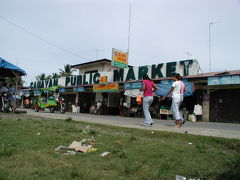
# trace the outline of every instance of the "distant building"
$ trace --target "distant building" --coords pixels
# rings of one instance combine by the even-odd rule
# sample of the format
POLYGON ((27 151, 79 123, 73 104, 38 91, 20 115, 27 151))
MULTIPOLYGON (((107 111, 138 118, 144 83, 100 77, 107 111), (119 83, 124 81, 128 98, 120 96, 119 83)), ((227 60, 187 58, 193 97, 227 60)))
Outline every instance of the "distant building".
POLYGON ((116 69, 115 67, 111 66, 111 60, 105 59, 99 59, 101 60, 97 60, 88 62, 75 65, 73 65, 70 67, 78 70, 79 70, 79 74, 95 73, 98 72, 108 71, 116 69))

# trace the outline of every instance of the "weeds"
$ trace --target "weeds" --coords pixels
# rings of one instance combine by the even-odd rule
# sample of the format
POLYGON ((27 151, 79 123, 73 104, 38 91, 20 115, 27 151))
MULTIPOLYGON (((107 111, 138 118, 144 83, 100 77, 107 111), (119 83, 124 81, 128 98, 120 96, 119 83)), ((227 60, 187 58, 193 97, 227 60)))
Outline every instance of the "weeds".
POLYGON ((236 140, 208 137, 181 134, 157 131, 152 132, 147 130, 131 129, 95 124, 91 124, 83 122, 79 123, 74 121, 70 118, 63 120, 40 121, 25 119, 22 117, 21 123, 5 118, 0 121, 0 179, 29 179, 30 176, 33 179, 116 179, 174 179, 177 174, 190 178, 196 177, 206 179, 233 179, 239 177, 240 151, 240 141, 236 140), (74 140, 88 139, 89 137, 94 136, 94 146, 98 151, 87 154, 79 153, 72 156, 62 156, 61 153, 56 153, 54 148, 60 145, 68 145, 74 140), (106 151, 112 152, 109 156, 101 157, 100 154, 106 151), (36 132, 41 132, 41 136, 35 136, 36 132), (187 143, 192 141, 193 145, 187 143), (10 141, 12 145, 8 145, 10 141))
POLYGON ((207 148, 206 144, 202 143, 200 143, 196 145, 196 150, 197 148, 198 152, 202 153, 206 153, 208 146, 207 148))
POLYGON ((127 158, 127 153, 123 150, 119 152, 119 158, 122 159, 127 158))
POLYGON ((8 144, 9 145, 3 144, 2 143, 0 150, 0 156, 10 156, 14 154, 15 149, 12 145, 8 144))
POLYGON ((141 167, 144 165, 140 162, 138 161, 135 161, 133 162, 128 159, 124 164, 124 173, 128 174, 132 174, 136 172, 141 170, 141 167))
POLYGON ((71 122, 73 120, 71 119, 73 118, 69 117, 64 120, 67 122, 71 122))
POLYGON ((89 130, 88 134, 91 135, 96 135, 97 133, 97 131, 92 129, 90 130, 89 130))
POLYGON ((131 142, 137 141, 137 137, 132 135, 131 135, 129 139, 130 143, 131 142))

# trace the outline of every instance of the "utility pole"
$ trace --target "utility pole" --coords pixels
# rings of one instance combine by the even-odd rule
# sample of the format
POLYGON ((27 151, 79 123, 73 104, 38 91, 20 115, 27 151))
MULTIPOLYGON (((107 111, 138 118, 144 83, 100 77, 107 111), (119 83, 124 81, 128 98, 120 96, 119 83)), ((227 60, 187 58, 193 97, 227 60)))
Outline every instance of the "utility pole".
POLYGON ((209 22, 209 71, 210 73, 212 69, 211 68, 211 60, 212 62, 211 55, 211 26, 213 23, 214 22, 209 22))
POLYGON ((128 31, 129 29, 128 34, 128 47, 127 51, 128 55, 128 63, 129 61, 129 55, 130 43, 131 29, 131 5, 130 3, 129 12, 129 27, 128 31))

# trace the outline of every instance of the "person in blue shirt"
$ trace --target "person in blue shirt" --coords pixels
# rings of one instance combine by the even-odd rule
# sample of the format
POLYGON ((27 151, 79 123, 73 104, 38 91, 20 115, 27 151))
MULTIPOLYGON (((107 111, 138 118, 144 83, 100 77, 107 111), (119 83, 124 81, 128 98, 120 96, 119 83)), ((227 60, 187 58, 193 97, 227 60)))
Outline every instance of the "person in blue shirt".
POLYGON ((10 84, 9 91, 9 100, 11 103, 12 105, 14 100, 15 89, 13 85, 14 84, 10 84))

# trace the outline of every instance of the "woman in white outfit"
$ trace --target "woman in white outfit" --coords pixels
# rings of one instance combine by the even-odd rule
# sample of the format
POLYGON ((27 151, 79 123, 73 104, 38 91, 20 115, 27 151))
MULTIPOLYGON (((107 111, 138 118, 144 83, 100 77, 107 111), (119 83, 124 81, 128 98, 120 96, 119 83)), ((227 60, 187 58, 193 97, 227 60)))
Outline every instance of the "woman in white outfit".
POLYGON ((176 73, 174 75, 173 73, 172 80, 174 81, 171 88, 165 97, 163 97, 163 101, 171 92, 172 94, 172 102, 171 109, 173 116, 173 117, 175 120, 176 126, 174 127, 181 127, 181 120, 179 108, 180 108, 181 98, 181 94, 180 89, 181 91, 181 86, 178 80, 178 79, 180 76, 180 74, 176 73))

